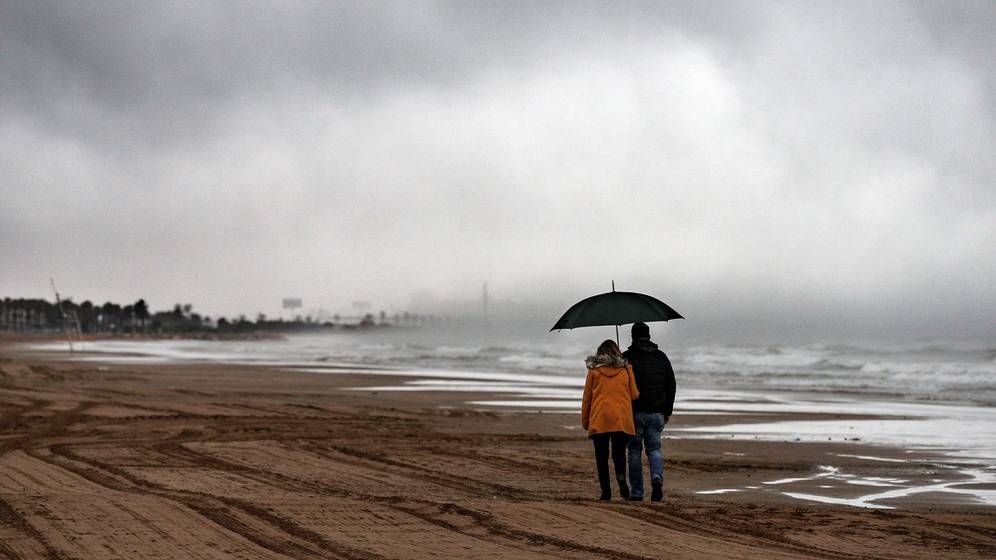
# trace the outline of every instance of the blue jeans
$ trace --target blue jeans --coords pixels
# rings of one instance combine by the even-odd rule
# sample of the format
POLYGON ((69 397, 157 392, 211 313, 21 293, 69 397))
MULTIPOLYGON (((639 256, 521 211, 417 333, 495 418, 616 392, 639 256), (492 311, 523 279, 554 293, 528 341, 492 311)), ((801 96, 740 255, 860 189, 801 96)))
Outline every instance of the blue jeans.
POLYGON ((642 498, 644 494, 643 475, 641 453, 645 447, 648 459, 650 472, 652 480, 663 480, 663 457, 661 449, 661 438, 665 423, 664 415, 659 413, 645 412, 634 412, 635 435, 631 436, 628 448, 628 460, 630 484, 630 493, 632 498, 642 498))

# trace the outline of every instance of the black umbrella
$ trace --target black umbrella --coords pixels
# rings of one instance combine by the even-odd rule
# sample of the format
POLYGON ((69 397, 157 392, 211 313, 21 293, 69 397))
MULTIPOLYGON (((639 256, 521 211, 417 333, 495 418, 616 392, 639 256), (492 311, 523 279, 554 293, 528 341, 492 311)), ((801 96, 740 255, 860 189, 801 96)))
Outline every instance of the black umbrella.
POLYGON ((633 292, 616 292, 613 285, 613 291, 589 297, 571 306, 550 330, 571 329, 590 326, 615 326, 618 344, 618 326, 638 322, 652 322, 683 318, 680 314, 663 302, 651 296, 633 292))

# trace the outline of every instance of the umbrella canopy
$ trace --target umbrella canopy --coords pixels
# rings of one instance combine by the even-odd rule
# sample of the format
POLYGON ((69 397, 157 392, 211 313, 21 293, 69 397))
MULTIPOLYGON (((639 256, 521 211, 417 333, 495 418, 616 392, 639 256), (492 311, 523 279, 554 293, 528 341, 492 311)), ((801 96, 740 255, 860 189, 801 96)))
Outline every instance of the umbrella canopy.
POLYGON ((668 305, 651 296, 639 293, 612 291, 587 298, 571 306, 550 330, 571 329, 592 326, 616 326, 638 322, 646 322, 667 321, 673 319, 683 319, 683 317, 668 305))

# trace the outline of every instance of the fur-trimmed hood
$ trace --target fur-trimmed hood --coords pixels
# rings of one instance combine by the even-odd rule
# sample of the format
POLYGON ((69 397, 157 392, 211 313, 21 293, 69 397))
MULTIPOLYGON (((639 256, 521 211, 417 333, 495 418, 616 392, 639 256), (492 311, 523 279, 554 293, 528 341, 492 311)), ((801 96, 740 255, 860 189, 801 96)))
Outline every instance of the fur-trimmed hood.
MULTIPOLYGON (((588 369, 598 369, 603 367, 612 368, 625 368, 627 363, 625 359, 621 356, 616 356, 604 354, 600 354, 586 357, 585 364, 588 369)), ((612 376, 618 372, 613 372, 610 374, 607 372, 601 372, 607 375, 612 376)))

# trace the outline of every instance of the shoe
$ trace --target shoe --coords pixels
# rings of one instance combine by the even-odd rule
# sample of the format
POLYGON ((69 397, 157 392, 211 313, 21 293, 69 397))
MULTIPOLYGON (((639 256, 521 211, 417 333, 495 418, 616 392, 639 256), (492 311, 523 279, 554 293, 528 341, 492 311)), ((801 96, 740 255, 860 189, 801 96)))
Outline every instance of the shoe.
POLYGON ((626 481, 624 477, 617 479, 619 487, 620 495, 624 501, 630 499, 630 493, 629 488, 626 481))
POLYGON ((611 491, 602 491, 601 496, 600 494, 599 500, 604 501, 610 501, 611 499, 611 491))
POLYGON ((629 501, 637 502, 641 502, 643 501, 643 497, 641 496, 639 497, 633 496, 632 495, 628 498, 626 499, 629 501))
POLYGON ((659 502, 663 500, 663 495, 662 480, 658 479, 654 479, 652 482, 652 487, 651 502, 659 502))

